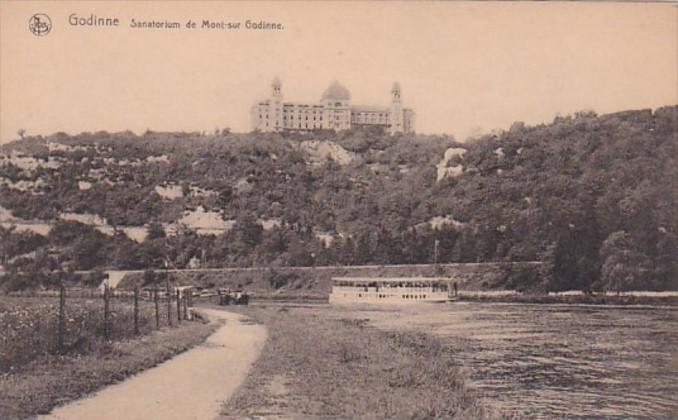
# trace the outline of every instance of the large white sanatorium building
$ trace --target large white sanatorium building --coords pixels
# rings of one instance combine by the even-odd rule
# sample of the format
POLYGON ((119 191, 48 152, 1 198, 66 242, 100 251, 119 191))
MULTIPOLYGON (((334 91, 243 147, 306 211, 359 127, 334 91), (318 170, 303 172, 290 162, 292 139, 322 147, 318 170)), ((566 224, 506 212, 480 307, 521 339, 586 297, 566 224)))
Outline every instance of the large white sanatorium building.
POLYGON ((272 131, 295 130, 307 131, 325 129, 338 131, 360 126, 383 126, 389 133, 414 132, 414 110, 402 107, 400 86, 396 81, 391 90, 391 103, 389 107, 352 106, 350 91, 336 80, 324 91, 319 104, 303 104, 283 102, 281 81, 277 78, 272 81, 272 93, 270 98, 256 103, 251 110, 252 129, 268 132, 272 131))

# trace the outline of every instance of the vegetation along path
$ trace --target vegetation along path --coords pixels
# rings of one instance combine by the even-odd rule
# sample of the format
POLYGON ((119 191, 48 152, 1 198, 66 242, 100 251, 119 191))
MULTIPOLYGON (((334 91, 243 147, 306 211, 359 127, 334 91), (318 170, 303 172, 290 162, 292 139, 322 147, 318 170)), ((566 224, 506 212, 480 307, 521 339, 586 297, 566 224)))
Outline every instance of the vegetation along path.
POLYGON ((110 386, 92 396, 56 409, 50 414, 39 419, 146 419, 152 418, 173 419, 211 419, 216 416, 223 401, 227 400, 245 378, 252 364, 258 356, 265 342, 267 333, 264 326, 247 322, 242 315, 218 310, 201 309, 210 319, 222 320, 226 323, 201 345, 162 364, 118 384, 110 386))

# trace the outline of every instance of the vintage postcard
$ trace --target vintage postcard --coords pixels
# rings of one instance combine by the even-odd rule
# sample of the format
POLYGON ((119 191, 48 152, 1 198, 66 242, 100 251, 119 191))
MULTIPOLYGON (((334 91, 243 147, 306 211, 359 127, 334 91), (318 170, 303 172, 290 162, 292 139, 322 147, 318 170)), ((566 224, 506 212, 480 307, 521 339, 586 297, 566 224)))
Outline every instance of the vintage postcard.
POLYGON ((0 419, 327 419, 678 418, 678 5, 668 2, 588 2, 22 1, 0 0, 0 419))

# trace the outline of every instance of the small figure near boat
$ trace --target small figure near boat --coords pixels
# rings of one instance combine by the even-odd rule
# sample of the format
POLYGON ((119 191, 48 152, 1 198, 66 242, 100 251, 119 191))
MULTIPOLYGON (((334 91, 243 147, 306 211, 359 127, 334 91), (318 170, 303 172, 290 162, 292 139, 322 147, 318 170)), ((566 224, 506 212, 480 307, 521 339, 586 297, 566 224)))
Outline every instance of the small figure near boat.
POLYGON ((249 301, 249 295, 241 290, 232 291, 229 289, 218 289, 219 305, 223 306, 230 305, 248 305, 249 301))

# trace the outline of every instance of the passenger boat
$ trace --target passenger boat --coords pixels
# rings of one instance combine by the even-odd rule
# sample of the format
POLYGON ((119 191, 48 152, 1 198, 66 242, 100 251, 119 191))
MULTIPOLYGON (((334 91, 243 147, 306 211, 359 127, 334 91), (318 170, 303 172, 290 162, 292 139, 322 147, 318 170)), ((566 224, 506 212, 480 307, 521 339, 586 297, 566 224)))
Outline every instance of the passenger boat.
POLYGON ((392 303, 403 304, 429 302, 445 302, 450 300, 450 287, 451 279, 439 277, 409 277, 387 278, 361 277, 332 277, 332 290, 328 300, 332 304, 375 303, 392 303))

